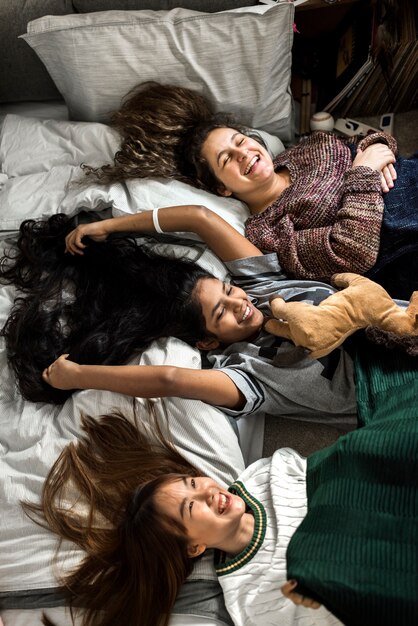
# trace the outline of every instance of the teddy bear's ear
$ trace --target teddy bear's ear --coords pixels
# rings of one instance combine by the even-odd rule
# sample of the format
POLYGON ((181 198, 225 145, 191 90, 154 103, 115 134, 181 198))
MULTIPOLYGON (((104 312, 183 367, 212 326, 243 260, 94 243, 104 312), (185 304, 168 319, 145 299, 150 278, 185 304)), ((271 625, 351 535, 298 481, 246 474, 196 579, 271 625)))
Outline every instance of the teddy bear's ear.
POLYGON ((293 341, 289 325, 286 321, 277 320, 273 319, 269 319, 264 325, 264 329, 271 334, 276 336, 283 337, 289 339, 293 341))
POLYGON ((281 319, 286 320, 286 311, 287 305, 283 298, 277 296, 270 299, 270 307, 273 317, 277 319, 281 319))
POLYGON ((407 308, 407 311, 413 315, 414 315, 414 324, 417 335, 418 333, 418 291, 414 291, 410 299, 410 302, 407 308))

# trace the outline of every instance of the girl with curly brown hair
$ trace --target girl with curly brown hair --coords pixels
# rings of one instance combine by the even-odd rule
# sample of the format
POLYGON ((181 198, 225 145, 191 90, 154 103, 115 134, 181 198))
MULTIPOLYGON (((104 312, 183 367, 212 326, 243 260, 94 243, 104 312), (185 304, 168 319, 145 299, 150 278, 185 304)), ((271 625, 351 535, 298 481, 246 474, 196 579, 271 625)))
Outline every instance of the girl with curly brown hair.
POLYGON ((153 83, 141 86, 129 95, 112 120, 122 137, 121 149, 116 153, 114 165, 95 170, 105 183, 126 178, 154 176, 183 180, 222 196, 233 196, 246 204, 252 214, 246 223, 246 235, 260 250, 277 252, 282 268, 289 277, 328 281, 333 273, 348 271, 367 275, 384 286, 393 297, 407 299, 410 293, 418 288, 418 158, 395 158, 397 147, 393 137, 380 132, 367 136, 355 146, 333 133, 316 131, 273 159, 254 133, 228 115, 213 113, 209 102, 196 91, 153 83))

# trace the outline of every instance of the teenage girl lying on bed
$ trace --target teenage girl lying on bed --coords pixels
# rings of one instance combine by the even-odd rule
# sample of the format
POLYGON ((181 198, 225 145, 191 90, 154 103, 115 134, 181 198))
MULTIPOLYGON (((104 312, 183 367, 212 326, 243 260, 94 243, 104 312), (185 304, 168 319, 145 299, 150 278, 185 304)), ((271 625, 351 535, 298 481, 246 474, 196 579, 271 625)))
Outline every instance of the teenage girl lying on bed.
POLYGON ((122 144, 113 164, 95 171, 104 183, 139 177, 172 177, 187 181, 219 195, 232 196, 246 203, 252 215, 246 222, 246 235, 260 250, 277 252, 281 266, 288 277, 329 281, 332 274, 345 271, 368 275, 384 286, 393 297, 407 299, 418 286, 418 158, 395 160, 396 143, 393 137, 380 133, 367 136, 357 147, 348 145, 347 141, 329 132, 315 132, 297 145, 278 155, 273 161, 257 136, 230 116, 213 114, 209 102, 192 90, 156 84, 145 84, 128 96, 120 110, 114 113, 113 124, 122 134, 122 144))
MULTIPOLYGON (((121 415, 109 415, 96 419, 82 417, 86 438, 66 446, 45 480, 40 504, 25 505, 27 512, 36 520, 41 520, 62 539, 73 541, 87 553, 86 558, 77 570, 64 579, 72 604, 87 608, 84 624, 91 626, 129 625, 166 626, 179 589, 193 568, 193 560, 211 548, 225 549, 230 554, 238 554, 250 541, 256 524, 260 523, 260 512, 253 506, 246 511, 247 496, 233 495, 210 478, 201 476, 163 436, 155 419, 152 429, 144 429, 140 420, 134 425, 121 415)), ((245 607, 241 607, 241 617, 232 615, 235 623, 256 624, 250 617, 260 603, 270 603, 267 612, 270 617, 279 609, 283 626, 301 622, 306 626, 340 624, 323 608, 317 614, 303 607, 317 608, 320 604, 291 592, 292 584, 287 584, 282 590, 304 608, 286 600, 280 592, 280 586, 286 583, 285 550, 289 538, 306 513, 305 460, 289 448, 277 452, 272 464, 274 488, 289 492, 280 497, 279 511, 288 518, 280 524, 281 540, 277 535, 279 528, 269 528, 266 538, 264 527, 257 550, 269 550, 273 541, 281 544, 271 565, 276 561, 276 571, 259 591, 253 605, 248 602, 248 622, 245 607)), ((251 465, 262 476, 267 468, 264 462, 251 465)))
POLYGON ((179 230, 196 232, 226 264, 233 277, 231 285, 216 279, 194 264, 157 257, 148 258, 133 241, 112 238, 103 243, 82 244, 81 239, 86 233, 99 241, 106 239, 108 233, 120 231, 155 233, 153 213, 145 213, 81 225, 66 238, 69 252, 85 252, 84 256, 66 254, 63 234, 69 234, 72 222, 62 216, 45 223, 26 223, 21 228, 20 254, 10 267, 4 263, 2 277, 27 290, 25 298, 19 301, 6 326, 8 354, 24 397, 33 400, 55 399, 53 386, 63 390, 87 388, 109 389, 129 395, 144 397, 178 396, 201 400, 220 407, 235 417, 258 412, 312 416, 354 415, 355 401, 352 358, 340 348, 335 354, 320 361, 309 359, 303 350, 264 331, 263 323, 270 310, 268 300, 279 292, 286 299, 296 298, 318 303, 335 290, 322 282, 285 280, 275 254, 265 255, 221 218, 199 206, 161 208, 158 213, 159 224, 164 231, 179 230), (139 348, 160 336, 174 336, 208 353, 211 367, 200 370, 163 366, 120 366, 139 348), (68 286, 72 285, 74 300, 70 308, 60 295, 68 286), (63 357, 51 364, 62 352, 70 354, 69 359, 63 357), (54 298, 58 301, 53 310, 50 303, 54 298), (65 327, 58 322, 63 316, 66 321, 65 327), (95 365, 112 362, 118 365, 95 365))
POLYGON ((269 300, 279 293, 286 300, 304 300, 318 304, 335 291, 331 286, 319 282, 286 280, 274 254, 263 255, 256 247, 221 218, 203 207, 179 206, 81 225, 70 233, 72 222, 61 215, 44 223, 30 222, 22 225, 18 256, 11 263, 3 263, 2 278, 27 291, 25 298, 18 300, 5 328, 9 360, 15 371, 23 396, 31 400, 62 401, 66 395, 51 389, 69 390, 91 388, 108 390, 145 398, 175 396, 201 400, 220 407, 234 417, 261 412, 328 419, 336 415, 353 415, 356 411, 352 358, 343 347, 318 360, 312 359, 300 348, 263 330, 264 318, 270 314, 269 300), (222 282, 192 263, 147 256, 135 243, 126 239, 112 239, 103 243, 109 234, 122 231, 155 232, 155 225, 164 231, 191 231, 197 233, 226 264, 232 276, 232 284, 222 282), (121 365, 138 349, 160 336, 175 336, 206 352, 211 368, 196 370, 181 367, 121 365), (71 287, 74 297, 71 306, 63 298, 63 293, 71 287), (82 243, 85 235, 102 243, 82 243), (64 251, 63 233, 67 235, 66 244, 69 255, 64 251))
POLYGON ((72 540, 87 553, 83 563, 65 579, 73 605, 85 608, 83 626, 137 625, 166 626, 180 585, 191 571, 193 560, 210 548, 218 548, 214 563, 225 597, 226 606, 236 626, 280 625, 329 626, 342 623, 310 597, 311 592, 347 625, 410 626, 416 613, 416 561, 408 543, 415 538, 416 524, 407 514, 418 493, 414 473, 415 456, 410 444, 418 432, 416 413, 405 419, 405 413, 347 434, 326 450, 313 454, 308 460, 308 481, 322 472, 317 490, 306 499, 306 460, 289 448, 278 449, 272 457, 252 463, 227 491, 208 477, 201 476, 162 436, 157 426, 145 433, 140 422, 135 426, 119 415, 104 416, 99 421, 84 417, 85 439, 67 446, 52 468, 45 482, 40 505, 27 505, 27 512, 64 539, 72 540), (295 591, 295 581, 285 581, 296 565, 311 584, 300 594, 295 591), (290 565, 285 566, 291 537, 290 565), (350 524, 361 515, 361 523, 354 528, 350 524), (314 517, 325 508, 325 519, 314 517))

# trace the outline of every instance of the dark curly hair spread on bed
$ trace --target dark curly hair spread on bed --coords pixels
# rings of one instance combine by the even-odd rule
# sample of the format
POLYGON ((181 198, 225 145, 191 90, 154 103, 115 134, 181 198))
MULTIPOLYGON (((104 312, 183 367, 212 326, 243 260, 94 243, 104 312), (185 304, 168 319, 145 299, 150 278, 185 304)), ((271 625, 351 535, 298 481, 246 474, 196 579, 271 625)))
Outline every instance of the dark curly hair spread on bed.
POLYGON ((75 220, 60 214, 43 221, 28 220, 22 223, 16 245, 9 248, 0 264, 0 283, 14 285, 18 290, 12 310, 0 334, 6 338, 8 361, 15 374, 21 394, 28 400, 62 403, 71 392, 54 389, 41 379, 41 372, 62 353, 69 353, 71 360, 85 364, 122 364, 137 351, 144 348, 157 338, 165 336, 176 337, 192 345, 209 336, 200 305, 194 294, 194 289, 198 281, 212 276, 195 264, 188 261, 168 259, 141 248, 132 237, 114 237, 102 243, 90 242, 83 257, 65 254, 65 237, 75 226, 75 220))
MULTIPOLYGON (((105 415, 95 419, 85 416, 81 418, 85 437, 66 446, 48 474, 44 484, 40 503, 23 503, 26 513, 37 523, 53 531, 59 539, 58 551, 62 541, 71 541, 84 551, 86 557, 61 581, 74 618, 78 608, 83 609, 81 620, 82 626, 167 626, 180 587, 192 570, 193 562, 187 551, 186 531, 181 523, 158 513, 153 497, 160 484, 180 476, 199 476, 197 470, 184 459, 162 432, 158 422, 150 407, 151 413, 148 420, 144 420, 145 415, 134 416, 134 424, 120 414, 105 415)), ((50 626, 54 623, 45 614, 43 623, 50 626)))
POLYGON ((264 145, 262 138, 256 133, 227 113, 215 113, 209 101, 196 91, 178 86, 147 82, 138 86, 126 96, 119 110, 114 112, 111 117, 111 125, 120 133, 122 140, 120 149, 115 155, 113 165, 109 164, 98 168, 83 165, 86 174, 95 176, 96 180, 103 183, 111 183, 132 178, 156 177, 176 179, 218 194, 220 184, 201 155, 202 146, 211 131, 216 128, 231 127, 254 138, 264 145))

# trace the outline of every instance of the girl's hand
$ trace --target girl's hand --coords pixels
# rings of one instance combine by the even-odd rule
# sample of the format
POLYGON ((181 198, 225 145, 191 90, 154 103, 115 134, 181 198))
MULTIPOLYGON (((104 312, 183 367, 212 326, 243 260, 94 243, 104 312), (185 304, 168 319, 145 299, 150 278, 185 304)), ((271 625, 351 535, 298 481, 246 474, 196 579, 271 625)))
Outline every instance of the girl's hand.
POLYGON ((382 191, 386 192, 393 186, 393 182, 396 178, 396 172, 392 164, 396 161, 394 154, 387 145, 381 143, 377 143, 369 146, 363 151, 359 149, 353 162, 353 167, 366 166, 377 171, 381 172, 382 178, 382 191))
POLYGON ((381 183, 382 190, 385 194, 394 186, 394 182, 397 178, 397 174, 394 167, 391 162, 390 164, 383 168, 381 176, 381 183))
POLYGON ((297 585, 297 581, 293 580, 287 582, 281 587, 281 591, 284 596, 292 601, 295 605, 301 605, 307 608, 318 609, 321 605, 316 601, 293 591, 297 585))
POLYGON ((109 219, 85 224, 81 224, 68 234, 65 239, 66 247, 66 251, 73 255, 77 254, 82 255, 85 253, 83 251, 87 244, 82 243, 83 237, 88 236, 95 241, 102 242, 100 241, 105 241, 110 232, 108 225, 109 219))
POLYGON ((44 381, 53 387, 63 390, 68 390, 78 388, 78 377, 80 373, 80 365, 68 360, 68 354, 63 354, 42 372, 42 377, 44 381))

